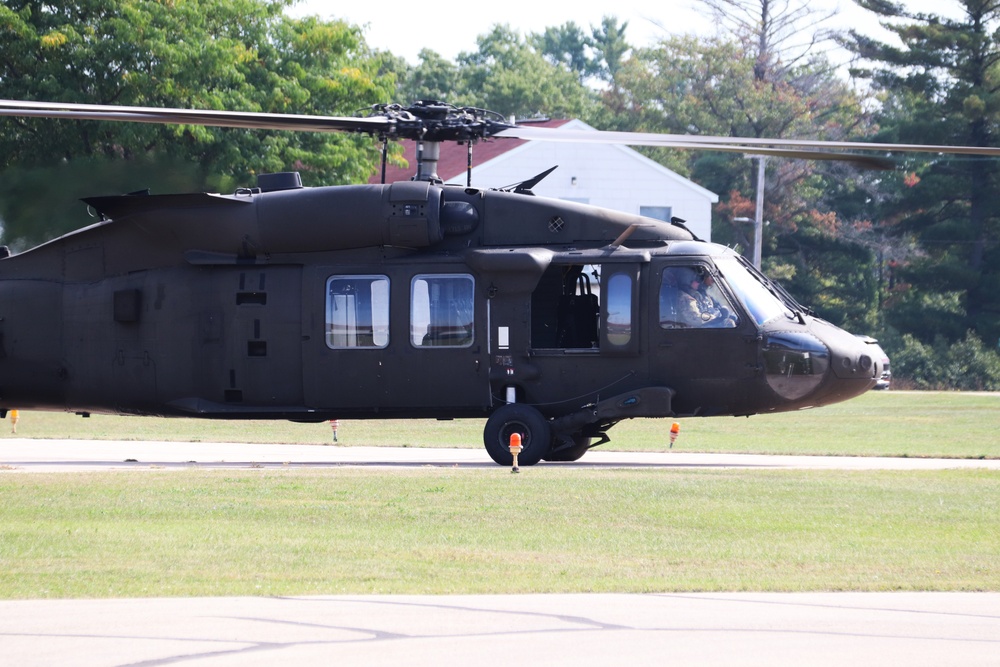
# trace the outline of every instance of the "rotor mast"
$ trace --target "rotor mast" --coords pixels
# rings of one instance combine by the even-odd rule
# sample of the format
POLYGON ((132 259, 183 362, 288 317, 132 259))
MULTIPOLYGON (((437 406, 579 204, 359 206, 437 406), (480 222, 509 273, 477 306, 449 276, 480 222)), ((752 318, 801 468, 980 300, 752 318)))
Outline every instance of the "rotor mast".
POLYGON ((500 114, 486 110, 468 107, 459 107, 433 100, 420 100, 407 107, 396 105, 380 105, 373 107, 371 116, 386 118, 390 124, 379 134, 383 140, 410 139, 416 141, 417 157, 417 170, 413 180, 419 181, 442 182, 437 172, 442 142, 449 141, 472 144, 508 129, 515 129, 515 125, 506 122, 500 114))
POLYGON ((413 179, 416 181, 426 181, 439 184, 442 180, 437 173, 437 167, 440 157, 441 141, 428 141, 418 140, 416 146, 417 171, 413 179))

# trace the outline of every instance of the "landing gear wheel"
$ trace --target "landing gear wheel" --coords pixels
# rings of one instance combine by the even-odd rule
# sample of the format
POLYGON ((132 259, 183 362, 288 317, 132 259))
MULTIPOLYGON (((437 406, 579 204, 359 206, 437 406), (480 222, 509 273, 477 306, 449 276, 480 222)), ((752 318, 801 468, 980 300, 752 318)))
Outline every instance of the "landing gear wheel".
POLYGON ((549 423, 543 415, 535 408, 527 405, 512 403, 498 408, 489 418, 484 429, 484 444, 489 455, 498 465, 512 467, 513 459, 509 449, 511 434, 520 433, 522 449, 518 458, 518 466, 530 466, 536 464, 548 453, 551 446, 551 431, 549 423))
POLYGON ((570 447, 556 451, 551 451, 544 456, 544 460, 552 462, 570 462, 578 460, 589 450, 592 438, 580 436, 573 436, 569 438, 573 443, 570 447))

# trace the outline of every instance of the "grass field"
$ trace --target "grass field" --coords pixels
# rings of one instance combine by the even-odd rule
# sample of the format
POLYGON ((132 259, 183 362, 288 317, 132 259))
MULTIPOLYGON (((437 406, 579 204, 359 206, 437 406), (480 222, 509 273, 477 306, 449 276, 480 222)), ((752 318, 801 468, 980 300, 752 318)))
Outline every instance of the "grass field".
POLYGON ((1000 590, 1000 474, 982 471, 902 472, 807 472, 572 470, 550 467, 515 476, 502 469, 435 469, 381 472, 352 469, 149 472, 133 474, 0 475, 0 598, 28 598, 331 594, 336 593, 526 593, 535 592, 1000 590))
MULTIPOLYGON (((617 470, 541 465, 512 476, 505 468, 205 470, 46 474, 3 471, 0 480, 0 598, 106 597, 366 593, 523 593, 528 592, 1000 590, 1000 473, 993 471, 894 472, 890 471, 617 470)), ((831 408, 746 419, 685 419, 676 449, 706 451, 973 457, 1000 457, 1000 395, 877 392, 831 408)), ((37 413, 22 411, 18 437, 329 443, 329 426, 274 422, 215 422, 37 413)), ((342 444, 480 447, 481 420, 447 422, 342 421, 342 444)), ((616 426, 611 449, 664 450, 670 420, 637 420, 616 426)))
MULTIPOLYGON (((871 392, 851 401, 815 410, 740 418, 681 419, 681 436, 674 447, 683 451, 904 456, 983 457, 1000 458, 1000 394, 916 392, 871 392)), ((17 437, 118 439, 325 444, 333 439, 327 424, 301 424, 279 421, 220 421, 95 415, 86 419, 71 414, 22 411, 17 437)), ((340 442, 347 445, 423 447, 481 447, 483 420, 415 420, 365 421, 341 420, 340 442)), ((657 451, 669 446, 667 432, 673 420, 638 419, 621 422, 610 431, 612 442, 602 446, 606 449, 630 451, 657 451)))

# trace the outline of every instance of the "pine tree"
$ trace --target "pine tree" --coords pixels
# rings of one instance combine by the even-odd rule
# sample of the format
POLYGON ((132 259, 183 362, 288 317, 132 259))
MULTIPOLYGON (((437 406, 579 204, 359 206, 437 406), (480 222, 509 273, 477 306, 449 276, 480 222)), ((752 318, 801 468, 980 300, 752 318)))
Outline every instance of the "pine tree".
MULTIPOLYGON (((917 254, 901 260, 886 312, 888 323, 929 343, 938 335, 955 342, 972 329, 990 345, 997 345, 1000 334, 1000 210, 994 204, 1000 197, 1000 168, 989 158, 927 156, 907 159, 907 179, 899 179, 897 191, 882 205, 879 218, 898 235, 911 235, 917 240, 917 254)), ((904 5, 883 0, 855 0, 857 4, 877 15, 881 23, 901 40, 901 48, 852 31, 844 44, 860 56, 869 66, 854 73, 869 80, 882 97, 880 141, 998 146, 1000 108, 1000 0, 960 0, 961 19, 907 11, 904 5)))

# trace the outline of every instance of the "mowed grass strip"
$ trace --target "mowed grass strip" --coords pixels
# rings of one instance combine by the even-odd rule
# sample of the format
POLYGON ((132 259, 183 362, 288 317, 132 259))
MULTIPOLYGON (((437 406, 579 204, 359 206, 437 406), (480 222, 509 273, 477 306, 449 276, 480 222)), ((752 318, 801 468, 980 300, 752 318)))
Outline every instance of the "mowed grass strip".
POLYGON ((1000 474, 991 471, 875 472, 572 470, 538 467, 513 476, 505 469, 335 470, 266 470, 72 474, 6 474, 0 477, 0 598, 65 598, 228 595, 532 593, 539 592, 1000 590, 1000 474))
MULTIPOLYGON (((836 455, 990 458, 1000 458, 1000 394, 873 391, 850 401, 813 410, 739 418, 728 417, 681 419, 681 435, 674 448, 680 451, 836 455)), ((326 423, 300 424, 282 421, 227 421, 94 415, 86 419, 71 414, 22 411, 17 437, 314 444, 332 444, 332 431, 326 423)), ((340 445, 481 448, 484 420, 466 419, 450 421, 424 420, 342 420, 339 435, 340 445)), ((609 431, 613 441, 601 447, 607 451, 658 451, 668 449, 671 419, 634 419, 621 422, 609 431)), ((1 429, 11 438, 10 429, 1 429)))

